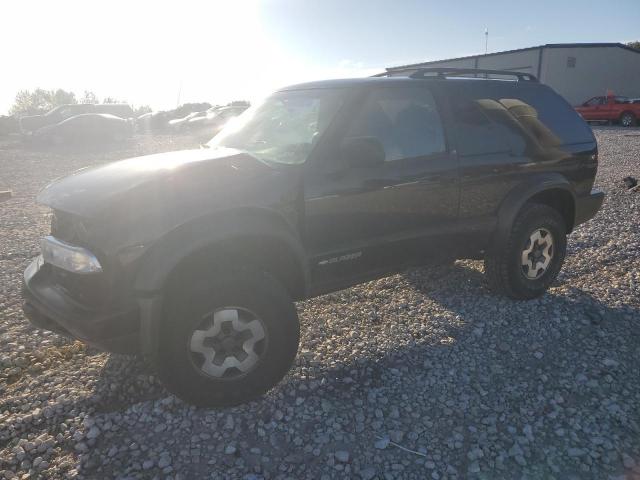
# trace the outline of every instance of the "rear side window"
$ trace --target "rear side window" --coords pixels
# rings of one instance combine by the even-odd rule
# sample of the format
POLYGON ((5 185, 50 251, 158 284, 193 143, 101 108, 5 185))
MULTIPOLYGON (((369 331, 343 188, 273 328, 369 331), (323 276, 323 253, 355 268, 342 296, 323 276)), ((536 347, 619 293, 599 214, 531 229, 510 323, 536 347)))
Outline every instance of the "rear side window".
POLYGON ((515 97, 530 105, 535 111, 536 118, 557 137, 563 145, 592 142, 593 135, 589 126, 583 121, 572 107, 559 95, 549 88, 544 86, 528 86, 514 89, 515 97))
POLYGON ((367 97, 363 106, 348 131, 346 137, 372 136, 377 138, 383 145, 385 152, 385 161, 392 161, 420 157, 441 153, 445 151, 445 141, 442 123, 433 96, 427 88, 382 88, 372 90, 367 97))
POLYGON ((457 125, 458 150, 461 154, 488 153, 506 150, 521 154, 527 143, 534 142, 540 147, 546 147, 589 142, 593 141, 591 131, 567 102, 550 89, 539 85, 525 85, 508 82, 499 83, 476 81, 449 85, 450 97, 457 125), (480 133, 472 131, 461 112, 471 108, 479 110, 487 121, 484 139, 480 133))
POLYGON ((513 152, 522 153, 526 145, 525 141, 522 137, 522 132, 512 125, 514 121, 504 114, 504 108, 495 100, 488 98, 480 98, 467 92, 460 92, 452 96, 451 103, 456 124, 456 132, 458 153, 463 156, 496 154, 513 152))

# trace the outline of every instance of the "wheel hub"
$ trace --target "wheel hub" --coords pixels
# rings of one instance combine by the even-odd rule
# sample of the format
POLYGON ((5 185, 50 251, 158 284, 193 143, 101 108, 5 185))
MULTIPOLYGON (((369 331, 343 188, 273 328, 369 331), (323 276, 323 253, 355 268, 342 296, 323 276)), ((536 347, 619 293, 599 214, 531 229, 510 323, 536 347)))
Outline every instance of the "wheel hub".
POLYGON ((201 373, 219 379, 223 378, 230 379, 246 375, 255 368, 265 350, 267 337, 265 328, 261 319, 251 311, 237 307, 224 307, 204 316, 198 329, 194 330, 189 340, 188 348, 194 365, 201 373))
POLYGON ((526 278, 532 280, 540 278, 547 270, 553 258, 554 252, 554 244, 553 237, 549 231, 543 228, 539 228, 532 232, 526 243, 521 255, 521 263, 522 271, 526 278))

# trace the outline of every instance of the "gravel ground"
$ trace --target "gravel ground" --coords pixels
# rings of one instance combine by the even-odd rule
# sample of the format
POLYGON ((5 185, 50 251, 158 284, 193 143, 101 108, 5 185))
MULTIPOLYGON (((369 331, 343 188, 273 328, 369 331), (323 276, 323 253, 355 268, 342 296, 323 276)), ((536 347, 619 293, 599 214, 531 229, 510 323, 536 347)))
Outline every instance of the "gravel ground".
POLYGON ((464 479, 477 478, 640 479, 640 271, 640 194, 621 189, 621 177, 640 174, 640 131, 598 127, 601 163, 596 184, 609 193, 602 211, 570 236, 568 259, 555 287, 539 300, 517 303, 491 294, 485 285, 480 262, 459 261, 452 267, 418 269, 298 304, 302 325, 301 352, 287 378, 260 401, 226 410, 196 410, 166 393, 148 368, 136 358, 105 354, 30 327, 20 311, 20 274, 37 251, 37 239, 48 232, 47 211, 34 205, 34 194, 50 180, 80 167, 139 153, 175 149, 189 144, 188 139, 140 138, 124 149, 103 153, 47 152, 24 148, 12 141, 0 144, 0 188, 13 188, 14 198, 0 204, 0 463, 0 478, 13 478, 364 478, 464 479))

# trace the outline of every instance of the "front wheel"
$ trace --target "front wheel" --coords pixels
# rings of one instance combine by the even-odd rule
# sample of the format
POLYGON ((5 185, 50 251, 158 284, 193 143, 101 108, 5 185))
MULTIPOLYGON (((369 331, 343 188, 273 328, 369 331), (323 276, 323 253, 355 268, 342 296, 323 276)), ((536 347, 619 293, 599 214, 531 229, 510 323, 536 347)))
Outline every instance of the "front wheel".
POLYGON ((201 407, 215 407, 235 405, 257 398, 278 383, 288 371, 296 356, 299 340, 299 322, 295 307, 284 286, 267 273, 247 269, 216 274, 210 279, 202 279, 188 289, 174 295, 168 306, 160 339, 160 348, 157 360, 159 375, 168 390, 187 402, 201 407))
POLYGON ((484 260, 486 276, 492 289, 515 299, 531 299, 542 295, 555 280, 562 266, 566 252, 566 224, 557 210, 545 205, 531 203, 525 205, 518 215, 504 244, 504 249, 490 248, 484 260))

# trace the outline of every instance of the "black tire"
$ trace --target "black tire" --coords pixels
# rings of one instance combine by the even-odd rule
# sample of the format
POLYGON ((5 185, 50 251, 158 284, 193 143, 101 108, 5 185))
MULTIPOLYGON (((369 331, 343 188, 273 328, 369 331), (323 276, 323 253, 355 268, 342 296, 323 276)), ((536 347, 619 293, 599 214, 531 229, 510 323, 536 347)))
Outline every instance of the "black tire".
POLYGON ((487 252, 484 261, 485 274, 491 288, 495 291, 506 295, 511 298, 525 300, 541 296, 555 280, 562 266, 566 253, 566 225, 564 220, 557 210, 545 205, 530 203, 526 203, 516 217, 507 239, 503 242, 498 242, 506 247, 502 250, 493 249, 487 252), (539 278, 532 279, 527 277, 523 269, 521 258, 524 251, 528 244, 530 236, 538 229, 544 229, 552 235, 553 245, 553 253, 549 265, 539 278))
POLYGON ((255 399, 276 385, 286 374, 295 359, 299 342, 299 321, 295 307, 286 289, 272 276, 263 272, 247 269, 215 275, 213 280, 203 280, 176 294, 169 301, 161 331, 159 352, 156 361, 159 376, 168 390, 186 402, 202 407, 219 407, 236 405, 255 399), (189 343, 194 330, 198 329, 207 313, 228 306, 240 307, 256 313, 263 325, 268 341, 263 348, 256 366, 242 376, 235 378, 215 378, 204 373, 195 365, 189 343))
POLYGON ((636 123, 636 119, 635 115, 631 112, 624 112, 620 117, 620 124, 624 127, 633 127, 636 123))

